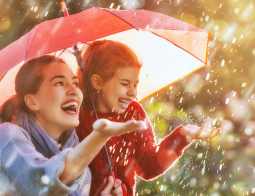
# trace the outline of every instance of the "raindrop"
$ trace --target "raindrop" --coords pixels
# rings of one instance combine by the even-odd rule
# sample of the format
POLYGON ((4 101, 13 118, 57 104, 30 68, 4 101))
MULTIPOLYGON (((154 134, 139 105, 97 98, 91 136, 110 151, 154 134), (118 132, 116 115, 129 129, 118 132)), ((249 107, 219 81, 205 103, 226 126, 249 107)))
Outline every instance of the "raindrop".
POLYGON ((221 67, 223 67, 225 63, 225 62, 224 58, 221 63, 221 67))
POLYGON ((220 4, 219 8, 223 7, 222 6, 222 4, 220 4))
POLYGON ((155 97, 151 97, 150 104, 153 102, 154 98, 155 97))
POLYGON ((232 43, 235 43, 236 42, 236 38, 233 38, 232 43))
POLYGON ((247 127, 247 129, 246 127, 244 131, 245 133, 245 134, 249 136, 253 134, 253 130, 251 128, 247 127))
POLYGON ((245 87, 247 83, 243 83, 242 86, 243 87, 245 87))
POLYGON ((197 156, 197 158, 201 159, 203 155, 203 153, 198 153, 197 156))
POLYGON ((229 102, 229 98, 227 98, 225 102, 227 105, 229 102))
POLYGON ((210 16, 206 15, 205 20, 207 23, 209 21, 209 17, 210 16))
POLYGON ((220 188, 220 183, 216 182, 213 184, 214 189, 217 190, 220 188))
POLYGON ((50 180, 48 176, 44 175, 41 177, 41 182, 46 185, 50 182, 50 180))
POLYGON ((38 6, 35 6, 33 10, 35 12, 37 12, 38 8, 38 6))
POLYGON ((237 8, 235 8, 234 11, 234 13, 238 14, 239 13, 239 9, 237 8))
POLYGON ((252 55, 254 55, 255 57, 255 49, 252 50, 252 55))
POLYGON ((114 5, 114 3, 111 3, 110 7, 108 8, 112 9, 114 5))
POLYGON ((206 80, 209 80, 210 74, 211 73, 207 73, 206 78, 206 80))
POLYGON ((180 103, 182 103, 183 97, 182 98, 181 96, 179 104, 180 103))

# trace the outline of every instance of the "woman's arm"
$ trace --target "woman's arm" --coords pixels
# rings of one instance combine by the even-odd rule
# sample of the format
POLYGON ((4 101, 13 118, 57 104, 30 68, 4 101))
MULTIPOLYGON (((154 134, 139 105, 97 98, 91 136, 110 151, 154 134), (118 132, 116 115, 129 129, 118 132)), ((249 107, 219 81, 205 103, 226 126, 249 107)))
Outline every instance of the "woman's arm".
POLYGON ((40 195, 67 195, 78 189, 81 186, 85 176, 85 173, 78 178, 76 178, 68 187, 58 179, 65 166, 65 160, 67 153, 72 149, 66 149, 49 159, 44 157, 39 153, 36 150, 30 139, 30 137, 26 131, 20 127, 9 123, 0 124, 0 167, 1 165, 0 174, 0 181, 1 187, 0 194, 9 195, 25 195, 29 196, 40 195))
POLYGON ((93 125, 94 131, 87 137, 83 141, 67 154, 65 162, 65 167, 63 172, 60 177, 60 179, 63 183, 67 185, 77 178, 82 174, 84 170, 94 158, 102 148, 108 139, 112 136, 120 135, 129 132, 139 129, 144 129, 147 127, 143 121, 135 121, 133 120, 122 123, 112 122, 105 119, 98 119, 93 125))

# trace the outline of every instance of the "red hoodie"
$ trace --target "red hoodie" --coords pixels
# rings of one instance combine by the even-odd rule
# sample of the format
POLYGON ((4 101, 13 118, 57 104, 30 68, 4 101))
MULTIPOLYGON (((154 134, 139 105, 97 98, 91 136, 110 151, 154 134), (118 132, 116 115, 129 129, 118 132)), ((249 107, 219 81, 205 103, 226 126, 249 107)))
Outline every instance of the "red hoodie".
MULTIPOLYGON (((124 122, 131 119, 140 120, 146 120, 148 128, 143 131, 139 131, 139 130, 119 136, 113 137, 106 143, 112 166, 112 169, 115 175, 116 179, 120 179, 127 187, 128 196, 133 196, 135 183, 135 173, 144 179, 149 180, 155 178, 164 173, 172 164, 176 159, 182 155, 182 151, 189 143, 187 142, 185 137, 180 134, 181 126, 174 130, 170 135, 166 136, 160 144, 156 145, 155 138, 150 121, 148 119, 142 106, 134 100, 128 107, 125 112, 120 114, 114 113, 103 113, 97 112, 98 118, 103 118, 117 122, 124 122)), ((106 157, 103 148, 94 159, 89 166, 92 173, 92 179, 90 192, 90 196, 99 196, 105 185, 104 182, 108 172, 108 166, 106 157)), ((81 115, 84 119, 80 119, 80 124, 77 128, 77 133, 81 141, 93 131, 92 125, 95 121, 95 119, 92 111, 86 111, 81 115)))

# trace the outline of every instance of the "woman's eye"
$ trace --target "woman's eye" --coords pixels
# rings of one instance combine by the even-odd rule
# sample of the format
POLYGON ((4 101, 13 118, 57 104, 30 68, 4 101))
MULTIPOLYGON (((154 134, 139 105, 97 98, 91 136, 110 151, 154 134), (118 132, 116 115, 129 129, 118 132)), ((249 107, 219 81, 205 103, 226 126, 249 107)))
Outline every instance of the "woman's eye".
POLYGON ((125 83, 121 83, 121 85, 125 86, 129 85, 125 83))
POLYGON ((57 86, 63 86, 64 84, 62 81, 60 82, 58 82, 54 85, 57 86))
POLYGON ((138 84, 135 84, 134 87, 137 88, 138 86, 138 84))

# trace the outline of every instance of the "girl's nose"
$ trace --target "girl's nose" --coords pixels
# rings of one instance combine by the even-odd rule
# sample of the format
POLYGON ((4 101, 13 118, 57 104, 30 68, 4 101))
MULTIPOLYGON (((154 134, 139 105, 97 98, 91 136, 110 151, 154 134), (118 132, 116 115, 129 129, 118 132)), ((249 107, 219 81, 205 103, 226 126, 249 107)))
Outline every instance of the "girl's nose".
POLYGON ((133 86, 132 85, 129 89, 128 94, 130 96, 136 97, 137 93, 137 89, 133 86))

